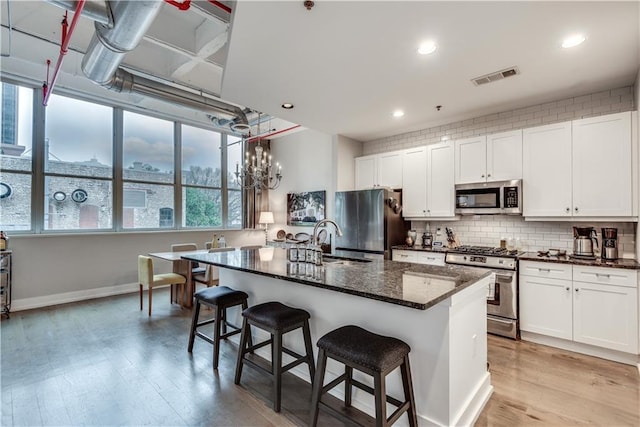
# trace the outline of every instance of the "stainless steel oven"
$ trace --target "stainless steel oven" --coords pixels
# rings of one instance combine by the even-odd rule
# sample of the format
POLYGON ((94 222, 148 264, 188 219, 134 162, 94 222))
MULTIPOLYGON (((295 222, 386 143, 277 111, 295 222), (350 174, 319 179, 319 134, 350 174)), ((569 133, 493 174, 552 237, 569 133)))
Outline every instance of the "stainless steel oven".
POLYGON ((455 212, 459 214, 522 214, 522 180, 512 180, 510 181, 503 181, 482 183, 464 184, 459 184, 455 186, 455 201, 456 203, 455 212))
POLYGON ((502 248, 495 248, 468 246, 461 246, 447 253, 445 259, 446 263, 470 266, 490 270, 493 274, 487 289, 487 329, 490 333, 515 339, 519 339, 518 293, 517 252, 510 252, 502 248))

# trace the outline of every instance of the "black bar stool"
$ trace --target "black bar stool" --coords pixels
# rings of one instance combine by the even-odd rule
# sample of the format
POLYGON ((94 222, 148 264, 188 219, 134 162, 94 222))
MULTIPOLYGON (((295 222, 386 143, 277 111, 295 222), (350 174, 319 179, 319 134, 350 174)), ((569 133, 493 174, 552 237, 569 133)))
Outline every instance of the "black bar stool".
POLYGON ((243 322, 235 378, 235 385, 240 383, 243 364, 245 363, 272 376, 274 387, 274 412, 280 412, 281 406, 281 378, 283 373, 302 363, 307 363, 312 383, 315 373, 312 345, 309 324, 310 314, 304 310, 290 307, 278 302, 268 302, 247 308, 243 312, 243 322), (283 347, 282 338, 284 334, 299 328, 302 328, 305 343, 306 355, 302 356, 287 348, 283 347), (249 359, 244 358, 246 354, 267 345, 271 345, 272 355, 271 370, 266 369, 249 359), (255 345, 251 345, 251 325, 271 333, 270 339, 255 345), (296 359, 285 366, 282 366, 282 355, 283 351, 296 359))
POLYGON ((350 325, 339 328, 324 335, 318 342, 319 351, 318 356, 317 375, 313 384, 310 426, 316 426, 320 404, 341 419, 349 419, 342 414, 321 401, 321 396, 344 381, 345 385, 345 407, 351 406, 352 386, 359 388, 375 396, 376 426, 388 426, 394 423, 406 412, 409 418, 409 426, 417 426, 417 417, 409 361, 410 346, 399 339, 375 334, 357 326, 350 325), (400 366, 404 392, 404 403, 386 394, 385 377, 400 366), (326 364, 328 357, 345 365, 345 373, 323 387, 326 364), (374 388, 353 379, 353 368, 374 377, 374 388), (386 401, 398 407, 388 419, 386 411, 386 401))
POLYGON ((244 292, 235 290, 225 286, 217 286, 203 289, 195 293, 194 296, 196 303, 193 314, 188 346, 188 352, 192 352, 195 336, 199 337, 213 345, 213 369, 218 369, 219 353, 219 346, 220 340, 241 332, 240 328, 226 321, 226 309, 234 306, 241 305, 243 310, 248 307, 248 295, 244 292), (202 304, 210 307, 214 309, 215 313, 213 318, 198 323, 200 310, 202 304), (197 330, 199 327, 214 323, 214 336, 213 338, 197 330), (233 331, 227 332, 227 326, 231 327, 233 331))

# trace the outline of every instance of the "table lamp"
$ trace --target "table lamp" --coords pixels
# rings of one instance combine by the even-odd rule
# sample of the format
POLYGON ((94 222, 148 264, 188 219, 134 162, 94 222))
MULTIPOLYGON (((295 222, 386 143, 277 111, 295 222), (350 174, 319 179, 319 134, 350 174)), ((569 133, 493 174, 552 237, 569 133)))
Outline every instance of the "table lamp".
POLYGON ((260 224, 264 224, 265 228, 265 244, 268 240, 268 225, 274 223, 274 217, 272 212, 266 211, 264 211, 260 213, 260 214, 258 222, 260 224))

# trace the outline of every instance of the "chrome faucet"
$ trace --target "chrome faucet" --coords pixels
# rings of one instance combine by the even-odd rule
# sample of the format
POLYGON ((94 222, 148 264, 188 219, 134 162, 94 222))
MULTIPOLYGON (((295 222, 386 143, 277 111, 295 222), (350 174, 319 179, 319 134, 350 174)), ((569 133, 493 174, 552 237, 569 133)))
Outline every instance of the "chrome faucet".
POLYGON ((342 236, 343 235, 341 230, 338 224, 334 221, 330 219, 324 219, 317 222, 314 227, 313 232, 312 240, 312 244, 317 244, 317 231, 319 227, 323 224, 328 223, 330 223, 334 225, 336 229, 336 233, 338 237, 342 236))

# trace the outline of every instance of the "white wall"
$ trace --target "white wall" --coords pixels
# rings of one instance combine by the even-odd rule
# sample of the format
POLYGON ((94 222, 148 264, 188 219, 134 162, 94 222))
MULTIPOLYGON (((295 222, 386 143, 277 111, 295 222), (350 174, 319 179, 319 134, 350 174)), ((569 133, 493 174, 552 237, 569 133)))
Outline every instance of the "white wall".
POLYGON ((347 191, 355 189, 355 158, 363 155, 363 143, 337 134, 334 138, 334 148, 333 152, 334 158, 333 162, 337 165, 337 173, 335 177, 336 183, 335 187, 337 191, 347 191))
POLYGON ((326 190, 326 204, 325 209, 327 218, 333 218, 334 206, 335 180, 337 166, 333 161, 333 139, 331 135, 312 130, 306 130, 276 139, 271 142, 271 152, 273 159, 281 164, 283 177, 279 188, 269 191, 270 210, 274 213, 275 224, 269 227, 269 239, 275 238, 277 230, 284 229, 287 233, 312 232, 313 227, 290 226, 286 225, 287 193, 326 190))
MULTIPOLYGON (((174 243, 194 243, 203 250, 205 241, 210 241, 214 233, 224 234, 228 246, 238 247, 242 245, 264 244, 264 235, 262 231, 246 230, 241 231, 217 230, 215 231, 185 231, 59 235, 10 236, 9 247, 13 253, 12 311, 38 307, 127 292, 137 290, 137 255, 153 252, 170 251, 170 245, 174 243)), ((154 260, 154 269, 158 272, 171 272, 171 263, 160 260, 154 260)))

